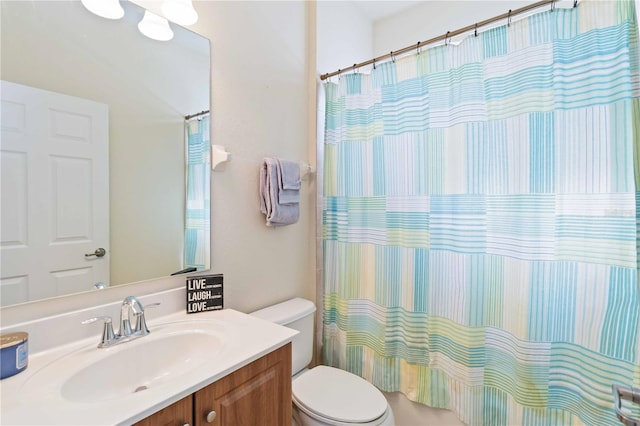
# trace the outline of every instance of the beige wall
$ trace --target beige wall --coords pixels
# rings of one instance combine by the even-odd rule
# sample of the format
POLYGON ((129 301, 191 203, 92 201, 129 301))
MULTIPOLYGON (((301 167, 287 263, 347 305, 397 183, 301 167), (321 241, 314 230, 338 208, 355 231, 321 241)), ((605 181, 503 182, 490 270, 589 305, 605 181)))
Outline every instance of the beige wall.
MULTIPOLYGON (((293 297, 304 297, 315 301, 315 179, 304 180, 301 191, 300 218, 299 223, 279 228, 270 228, 265 225, 265 217, 259 211, 258 186, 260 160, 268 155, 314 164, 315 154, 310 146, 310 107, 315 117, 315 104, 309 92, 310 60, 309 49, 315 50, 314 3, 300 1, 193 1, 199 16, 198 22, 189 28, 211 40, 211 79, 212 143, 224 146, 233 156, 222 172, 212 172, 212 245, 212 272, 224 274, 224 306, 247 312, 293 297)), ((160 12, 160 3, 153 0, 135 0, 141 6, 160 12)))
POLYGON ((352 2, 346 1, 324 1, 317 2, 317 69, 319 75, 335 71, 350 64, 362 62, 371 59, 373 52, 373 27, 371 23, 352 2))
POLYGON ((312 36, 307 24, 309 2, 261 2, 197 1, 193 3, 201 18, 191 29, 211 39, 212 45, 212 142, 226 147, 234 156, 223 172, 214 172, 212 178, 212 270, 225 276, 225 306, 243 311, 250 311, 291 297, 300 296, 315 300, 314 251, 315 220, 314 179, 304 181, 301 190, 300 219, 297 224, 274 229, 265 226, 265 217, 259 212, 258 195, 258 170, 261 159, 266 156, 276 156, 305 162, 310 157, 308 145, 308 107, 308 37, 312 36))
MULTIPOLYGON (((397 50, 421 41, 427 40, 475 23, 519 8, 534 3, 535 0, 467 0, 451 1, 441 0, 417 1, 415 7, 376 22, 374 26, 374 54, 379 55, 387 53, 392 50, 397 50)), ((574 2, 564 1, 558 1, 559 6, 570 7, 574 2)))
MULTIPOLYGON (((301 192, 301 215, 298 224, 275 229, 266 227, 264 216, 259 212, 258 193, 258 170, 261 159, 266 156, 277 156, 300 161, 315 160, 315 140, 311 140, 315 125, 315 82, 315 4, 311 2, 289 2, 193 1, 200 18, 190 29, 211 40, 211 78, 212 142, 226 147, 234 155, 224 172, 212 172, 212 272, 225 274, 225 307, 248 311, 297 296, 315 299, 315 178, 304 181, 301 192)), ((20 307, 3 310, 3 318, 15 317, 27 318, 36 310, 41 316, 83 307, 97 299, 104 301, 120 298, 123 290, 135 295, 147 294, 155 287, 162 289, 183 283, 177 276, 136 284, 125 289, 118 288, 36 303, 33 310, 20 307)), ((158 8, 160 3, 138 0, 137 4, 158 8)), ((58 76, 63 82, 71 79, 67 76, 58 76)))

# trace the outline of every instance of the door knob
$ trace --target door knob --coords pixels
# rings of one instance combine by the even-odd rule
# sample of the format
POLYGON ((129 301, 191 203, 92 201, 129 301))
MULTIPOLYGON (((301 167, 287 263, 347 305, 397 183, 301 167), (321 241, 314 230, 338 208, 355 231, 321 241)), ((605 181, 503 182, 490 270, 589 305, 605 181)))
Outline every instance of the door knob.
POLYGON ((106 252, 107 251, 103 248, 97 248, 94 253, 89 253, 85 254, 85 257, 90 257, 92 256, 101 257, 105 256, 106 252))

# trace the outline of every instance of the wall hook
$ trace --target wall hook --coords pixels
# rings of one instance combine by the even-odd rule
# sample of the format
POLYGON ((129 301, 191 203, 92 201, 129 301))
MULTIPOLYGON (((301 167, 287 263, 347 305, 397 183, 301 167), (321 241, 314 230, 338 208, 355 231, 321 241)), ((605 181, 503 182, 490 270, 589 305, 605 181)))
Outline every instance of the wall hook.
POLYGON ((310 176, 315 174, 316 172, 316 168, 306 163, 299 163, 300 173, 300 179, 303 180, 308 180, 310 176))
POLYGON ((211 145, 211 169, 214 171, 223 171, 227 162, 231 161, 231 154, 225 150, 224 146, 216 145, 211 145))

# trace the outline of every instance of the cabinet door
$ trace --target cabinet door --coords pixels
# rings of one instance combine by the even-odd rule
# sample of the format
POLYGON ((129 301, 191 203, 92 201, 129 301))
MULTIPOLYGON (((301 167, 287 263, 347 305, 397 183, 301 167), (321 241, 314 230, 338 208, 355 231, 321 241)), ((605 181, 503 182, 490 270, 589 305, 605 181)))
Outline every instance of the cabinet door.
POLYGON ((290 426, 292 413, 291 398, 291 343, 267 355, 234 372, 203 389, 195 393, 195 424, 201 426, 210 425, 219 426, 290 426))
POLYGON ((135 426, 176 426, 193 425, 192 419, 193 415, 193 395, 189 395, 181 400, 159 411, 135 424, 135 426))

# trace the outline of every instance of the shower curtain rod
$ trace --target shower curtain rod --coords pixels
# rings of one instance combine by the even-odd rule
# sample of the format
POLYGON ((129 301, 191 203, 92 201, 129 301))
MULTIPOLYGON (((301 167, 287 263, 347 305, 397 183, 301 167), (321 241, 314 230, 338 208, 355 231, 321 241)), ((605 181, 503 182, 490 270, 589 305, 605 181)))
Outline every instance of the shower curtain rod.
POLYGON ((206 111, 202 111, 191 115, 187 115, 183 118, 186 120, 190 120, 190 119, 198 117, 209 113, 211 111, 207 110, 206 111))
MULTIPOLYGON (((444 40, 445 42, 455 36, 474 30, 477 36, 477 29, 492 23, 505 19, 510 20, 513 16, 550 4, 554 10, 554 3, 558 0, 542 0, 530 5, 517 9, 508 11, 508 12, 453 31, 449 31, 445 34, 425 41, 418 42, 417 44, 409 46, 369 60, 364 62, 358 63, 344 69, 339 69, 334 72, 324 74, 320 76, 321 80, 325 80, 333 76, 341 74, 350 70, 356 71, 358 68, 373 64, 375 69, 375 63, 391 57, 393 61, 397 55, 400 55, 429 44, 444 40)), ((577 6, 577 0, 574 0, 573 8, 577 6)))

